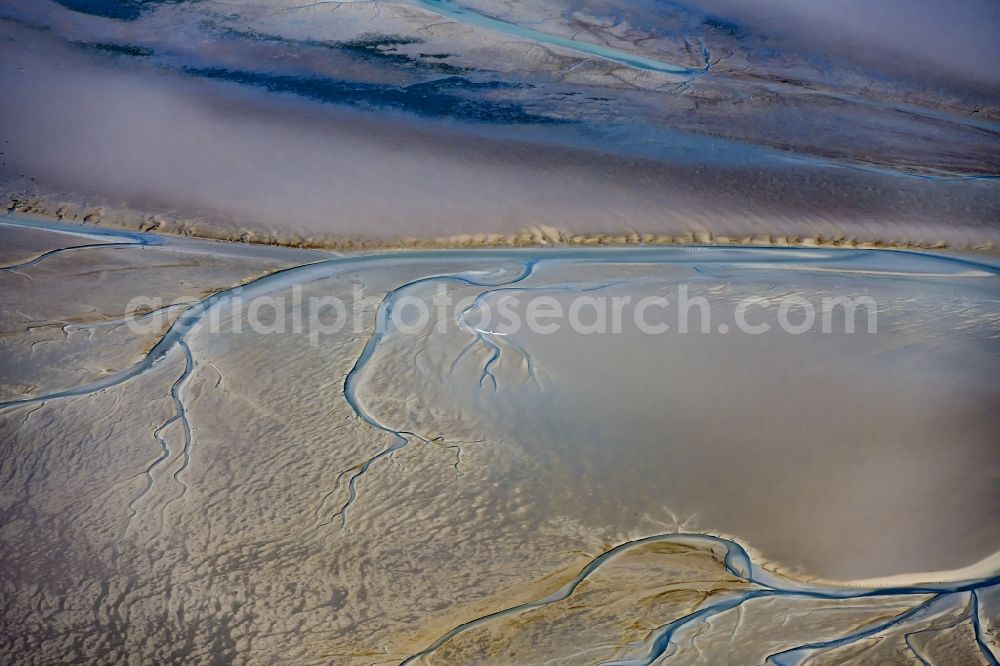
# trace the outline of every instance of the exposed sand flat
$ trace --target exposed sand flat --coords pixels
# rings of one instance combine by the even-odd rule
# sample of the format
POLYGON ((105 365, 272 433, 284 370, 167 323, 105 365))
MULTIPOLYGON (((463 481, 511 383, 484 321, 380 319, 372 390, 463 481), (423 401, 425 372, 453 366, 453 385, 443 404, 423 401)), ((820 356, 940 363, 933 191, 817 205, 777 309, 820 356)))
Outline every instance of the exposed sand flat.
MULTIPOLYGON (((0 531, 2 651, 30 664, 59 655, 94 663, 205 663, 223 661, 367 664, 651 663, 766 662, 993 663, 998 612, 995 515, 998 279, 989 262, 919 253, 814 249, 720 248, 454 251, 343 256, 137 235, 132 247, 69 251, 18 273, 0 273, 5 336, 0 360, 7 391, 0 406, 3 474, 0 531), (712 333, 648 334, 511 333, 476 316, 502 299, 546 296, 569 307, 572 297, 669 295, 681 283, 712 304, 712 333), (716 329, 744 296, 817 297, 870 294, 879 304, 877 333, 726 335, 716 329), (278 311, 291 323, 314 296, 340 298, 361 328, 322 332, 278 326, 278 311), (377 329, 378 317, 434 298, 442 286, 467 299, 457 312, 413 333, 397 322, 377 329), (188 302, 141 336, 126 326, 109 335, 100 325, 133 315, 124 304, 143 293, 188 302), (24 364, 26 349, 40 334, 51 338, 43 362, 24 364), (62 314, 82 331, 24 330, 62 314), (263 315, 264 331, 249 328, 253 311, 263 315)), ((776 307, 753 309, 752 322, 776 324, 776 307)), ((20 235, 19 218, 6 218, 0 239, 20 235)), ((666 309, 656 323, 680 323, 666 309)))
POLYGON ((0 0, 0 663, 570 666, 642 666, 687 664, 1000 666, 1000 214, 1000 7, 992 0, 946 5, 928 0, 336 0, 0 0))
POLYGON ((125 238, 115 236, 111 238, 101 235, 99 230, 95 233, 60 233, 50 230, 36 230, 26 226, 20 226, 15 234, 8 234, 11 236, 0 250, 0 270, 11 271, 29 267, 57 254, 64 252, 66 247, 65 242, 69 239, 75 239, 78 243, 77 247, 85 246, 89 247, 103 243, 114 243, 116 238, 121 242, 132 242, 125 238))

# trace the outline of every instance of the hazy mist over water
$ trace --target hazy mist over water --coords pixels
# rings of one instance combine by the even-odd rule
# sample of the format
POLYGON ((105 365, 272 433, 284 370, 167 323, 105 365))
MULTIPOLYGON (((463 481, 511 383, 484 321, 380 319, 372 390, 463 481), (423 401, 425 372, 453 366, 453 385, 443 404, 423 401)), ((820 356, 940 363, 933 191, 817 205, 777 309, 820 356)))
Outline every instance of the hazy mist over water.
POLYGON ((0 84, 16 93, 2 98, 0 193, 19 209, 142 224, 212 236, 334 243, 346 237, 396 242, 471 234, 513 237, 542 224, 572 234, 677 238, 815 238, 971 246, 993 242, 1000 213, 1000 96, 996 85, 997 40, 989 38, 1000 10, 980 0, 945 9, 929 2, 838 3, 701 1, 693 4, 596 2, 585 7, 564 0, 512 3, 413 1, 300 4, 284 0, 259 0, 234 6, 218 2, 0 2, 0 84))
POLYGON ((757 30, 781 35, 796 41, 810 51, 828 53, 891 72, 912 72, 943 79, 950 77, 993 85, 1000 84, 1000 38, 1000 3, 990 0, 965 0, 961 2, 941 2, 937 0, 840 0, 826 3, 809 0, 695 0, 691 3, 705 10, 741 21, 757 30))

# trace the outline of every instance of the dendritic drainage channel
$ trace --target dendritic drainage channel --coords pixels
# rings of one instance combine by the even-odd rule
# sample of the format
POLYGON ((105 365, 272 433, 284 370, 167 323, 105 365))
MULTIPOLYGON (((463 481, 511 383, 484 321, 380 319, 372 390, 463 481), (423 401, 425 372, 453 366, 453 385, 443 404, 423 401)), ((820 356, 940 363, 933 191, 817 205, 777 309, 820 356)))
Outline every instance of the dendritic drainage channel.
MULTIPOLYGON (((363 268, 370 270, 436 262, 474 265, 493 264, 496 270, 462 270, 435 273, 406 282, 388 291, 379 304, 374 329, 344 380, 344 397, 359 420, 371 428, 392 437, 390 445, 344 472, 350 495, 330 519, 347 528, 350 509, 357 503, 359 482, 377 464, 420 436, 402 427, 387 424, 357 397, 363 372, 391 331, 392 312, 399 299, 419 286, 450 283, 484 290, 478 299, 501 290, 527 289, 520 284, 544 267, 583 262, 605 264, 748 264, 833 266, 866 255, 868 251, 825 251, 785 249, 672 248, 668 249, 566 250, 555 251, 519 250, 461 252, 422 252, 333 258, 280 270, 235 288, 220 291, 188 305, 151 349, 136 364, 91 383, 0 403, 1 410, 97 394, 141 376, 172 358, 183 368, 163 390, 174 404, 174 414, 152 432, 162 450, 145 470, 146 484, 129 502, 126 526, 114 544, 116 550, 136 515, 136 506, 152 488, 155 473, 176 453, 181 461, 171 476, 181 491, 168 502, 182 501, 186 490, 183 478, 192 463, 194 439, 183 392, 198 363, 189 342, 212 310, 227 305, 236 297, 247 299, 363 268), (181 450, 172 452, 162 433, 174 423, 183 431, 181 450)), ((808 584, 776 576, 754 563, 746 550, 736 542, 707 534, 670 533, 651 536, 619 545, 598 556, 561 589, 542 598, 470 620, 454 628, 402 663, 421 663, 451 641, 473 629, 571 598, 579 586, 607 563, 637 547, 656 542, 696 543, 725 549, 725 568, 729 573, 751 585, 752 589, 716 600, 651 632, 643 658, 621 664, 649 664, 668 655, 676 637, 692 626, 758 598, 797 598, 845 600, 891 596, 930 596, 910 610, 832 640, 806 642, 769 655, 766 662, 779 665, 799 663, 808 655, 839 648, 891 629, 909 626, 949 605, 965 604, 983 660, 991 664, 999 663, 985 635, 981 615, 981 595, 1000 583, 997 575, 954 583, 860 588, 808 584)), ((113 246, 139 248, 164 242, 153 235, 120 233, 120 242, 85 244, 53 250, 16 266, 25 271, 60 253, 113 246)), ((491 352, 479 378, 480 389, 498 380, 490 371, 502 352, 486 331, 470 326, 462 314, 458 322, 491 352)), ((988 275, 997 275, 995 267, 959 258, 918 255, 941 265, 988 275)), ((594 285, 557 285, 559 289, 592 290, 594 285)), ((924 661, 915 648, 915 658, 924 661)))

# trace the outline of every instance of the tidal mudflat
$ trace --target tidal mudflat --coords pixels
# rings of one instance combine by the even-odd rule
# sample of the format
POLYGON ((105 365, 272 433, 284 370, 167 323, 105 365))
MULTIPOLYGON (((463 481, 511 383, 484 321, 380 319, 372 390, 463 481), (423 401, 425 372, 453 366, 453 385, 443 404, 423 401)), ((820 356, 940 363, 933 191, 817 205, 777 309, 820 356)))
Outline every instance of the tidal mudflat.
POLYGON ((276 663, 327 664, 996 663, 1000 614, 1000 533, 996 528, 1000 388, 1000 269, 994 256, 880 250, 685 247, 439 251, 344 255, 176 238, 2 217, 0 485, 0 652, 16 663, 276 663), (853 299, 856 309, 820 307, 827 297, 853 299), (514 325, 537 316, 544 302, 543 328, 514 325), (818 303, 814 321, 805 320, 807 303, 818 303))
POLYGON ((968 248, 995 244, 1000 210, 1000 100, 996 71, 996 5, 988 0, 969 0, 947 11, 921 0, 919 9, 886 0, 848 30, 844 18, 866 2, 828 11, 812 2, 759 0, 750 7, 723 0, 618 2, 402 0, 303 2, 298 0, 200 1, 0 0, 0 87, 13 92, 0 98, 0 195, 10 209, 188 235, 312 246, 526 245, 558 238, 563 242, 736 242, 753 239, 764 244, 814 241, 968 248))

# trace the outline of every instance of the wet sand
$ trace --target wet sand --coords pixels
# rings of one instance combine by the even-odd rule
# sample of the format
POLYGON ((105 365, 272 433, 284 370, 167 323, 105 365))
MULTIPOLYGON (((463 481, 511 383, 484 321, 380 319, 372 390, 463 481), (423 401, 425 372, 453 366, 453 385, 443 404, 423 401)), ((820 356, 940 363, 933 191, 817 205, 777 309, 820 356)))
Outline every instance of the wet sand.
POLYGON ((190 1, 0 0, 0 246, 0 654, 5 663, 635 665, 690 663, 997 665, 1000 652, 1000 457, 1000 258, 1000 96, 988 28, 999 17, 987 0, 944 10, 929 2, 842 3, 831 13, 804 0, 571 2, 567 0, 190 1), (520 326, 542 302, 559 330, 520 326), (411 330, 404 315, 425 308, 428 321, 411 330), (803 302, 820 310, 802 328, 803 302))
MULTIPOLYGON (((4 394, 0 417, 4 441, 3 541, 4 651, 31 663, 59 653, 79 660, 185 662, 288 659, 301 663, 643 663, 706 658, 738 634, 740 660, 903 663, 914 655, 941 665, 989 659, 997 615, 996 454, 997 276, 990 262, 889 251, 705 248, 396 253, 339 257, 137 234, 117 238, 130 246, 65 251, 18 272, 3 271, 4 394), (712 333, 504 335, 476 324, 476 309, 507 295, 647 295, 667 293, 682 282, 712 302, 712 333), (816 296, 871 294, 879 304, 878 333, 718 334, 743 295, 816 296), (255 297, 301 296, 284 302, 289 318, 312 296, 336 296, 351 305, 364 286, 360 329, 323 334, 311 345, 307 331, 234 332, 255 297), (438 332, 375 327, 381 314, 410 298, 431 299, 441 285, 472 299, 438 332), (185 303, 138 337, 118 321, 144 315, 123 307, 142 292, 185 303)), ((18 239, 19 218, 6 218, 0 233, 18 239)), ((761 308, 752 321, 776 323, 774 309, 761 308)))

